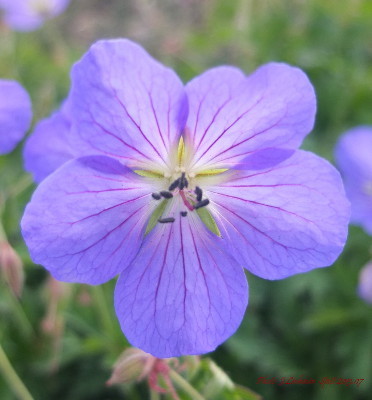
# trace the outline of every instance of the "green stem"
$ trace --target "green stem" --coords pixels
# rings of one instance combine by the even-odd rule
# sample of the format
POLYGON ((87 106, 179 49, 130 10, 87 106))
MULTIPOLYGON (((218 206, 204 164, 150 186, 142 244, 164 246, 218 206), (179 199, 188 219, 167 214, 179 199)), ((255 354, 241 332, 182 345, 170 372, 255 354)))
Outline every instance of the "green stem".
POLYGON ((113 319, 112 318, 112 312, 107 305, 107 302, 103 288, 100 284, 99 286, 92 286, 92 293, 101 321, 102 326, 105 332, 109 337, 113 337, 116 331, 113 319))
POLYGON ((251 12, 252 3, 251 0, 240 0, 234 20, 234 25, 237 29, 238 33, 239 31, 245 33, 249 27, 251 22, 250 18, 251 12))
POLYGON ((7 237, 5 231, 1 222, 1 209, 0 212, 0 241, 7 241, 7 237))
POLYGON ((153 390, 150 390, 150 400, 160 400, 160 394, 157 392, 153 390))
POLYGON ((5 197, 4 193, 0 191, 0 241, 7 241, 7 236, 4 229, 2 221, 5 205, 5 197))
MULTIPOLYGON (((26 314, 23 309, 19 301, 10 291, 8 287, 4 287, 4 291, 7 297, 12 310, 12 313, 17 321, 20 327, 22 332, 26 336, 30 336, 34 332, 31 324, 28 319, 26 314)), ((2 214, 3 210, 0 203, 0 241, 7 241, 7 237, 1 221, 2 214)))
POLYGON ((198 392, 197 392, 195 388, 186 381, 183 377, 173 370, 170 370, 169 375, 173 382, 182 389, 185 393, 189 394, 192 399, 195 400, 205 400, 205 398, 198 392))
POLYGON ((0 343, 0 370, 14 393, 20 400, 33 400, 33 398, 13 368, 0 343))
POLYGON ((34 334, 34 330, 20 302, 10 290, 7 287, 3 289, 6 294, 8 303, 10 304, 12 314, 17 322, 20 328, 22 335, 23 333, 26 338, 34 334))

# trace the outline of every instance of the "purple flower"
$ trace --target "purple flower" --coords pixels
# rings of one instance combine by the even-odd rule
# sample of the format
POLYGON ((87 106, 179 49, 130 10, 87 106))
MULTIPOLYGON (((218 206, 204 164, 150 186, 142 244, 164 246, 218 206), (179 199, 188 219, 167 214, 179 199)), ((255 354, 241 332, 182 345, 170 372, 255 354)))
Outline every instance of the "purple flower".
POLYGON ((29 31, 37 29, 43 24, 45 20, 55 17, 64 11, 71 0, 0 0, 0 10, 2 9, 4 13, 4 20, 12 29, 20 31, 29 31))
POLYGON ((358 293, 361 298, 366 302, 370 304, 372 304, 372 262, 369 262, 368 264, 364 266, 360 272, 359 279, 358 293))
POLYGON ((335 150, 335 157, 340 170, 343 176, 346 192, 351 204, 351 222, 364 228, 366 232, 372 235, 372 140, 372 126, 360 126, 347 131, 340 139, 335 150))
POLYGON ((5 154, 12 151, 23 137, 30 125, 32 117, 32 111, 31 102, 28 94, 20 84, 14 81, 6 80, 0 80, 0 154, 5 154))
POLYGON ((22 220, 23 233, 33 260, 43 265, 59 280, 100 284, 120 274, 115 291, 115 308, 123 331, 132 345, 159 357, 166 357, 209 352, 230 336, 239 326, 247 305, 248 289, 242 266, 263 278, 277 279, 332 264, 342 250, 346 239, 349 209, 339 174, 328 162, 311 153, 296 149, 313 126, 316 105, 314 91, 306 76, 301 70, 284 64, 272 63, 262 67, 248 77, 234 67, 218 67, 205 72, 184 86, 176 74, 153 59, 139 46, 127 40, 98 41, 75 67, 72 73, 70 142, 83 157, 70 160, 42 181, 35 192, 22 220))

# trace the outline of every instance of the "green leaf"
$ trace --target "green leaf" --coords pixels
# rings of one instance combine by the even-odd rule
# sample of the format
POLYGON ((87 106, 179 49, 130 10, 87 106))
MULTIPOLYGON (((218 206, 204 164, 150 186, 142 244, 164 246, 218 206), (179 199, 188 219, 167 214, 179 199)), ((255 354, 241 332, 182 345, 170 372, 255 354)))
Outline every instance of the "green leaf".
POLYGON ((158 219, 161 218, 162 214, 163 214, 167 204, 167 200, 165 199, 160 202, 160 203, 154 211, 151 216, 147 225, 145 232, 145 236, 151 232, 158 222, 158 219))
POLYGON ((203 207, 196 210, 197 213, 204 224, 211 232, 220 237, 221 237, 221 234, 215 220, 207 208, 203 207))
POLYGON ((232 398, 238 400, 263 400, 263 399, 260 395, 245 387, 239 385, 235 385, 232 398))
MULTIPOLYGON (((232 381, 226 372, 212 360, 209 358, 205 358, 196 360, 198 367, 191 379, 190 375, 185 376, 181 376, 173 370, 170 374, 172 380, 181 391, 188 395, 182 398, 188 399, 223 400, 262 400, 262 397, 250 389, 236 384, 232 381)), ((192 361, 191 356, 187 361, 192 361)), ((188 368, 185 369, 189 372, 188 368)))
POLYGON ((206 363, 208 371, 210 374, 210 380, 206 381, 205 385, 203 389, 203 395, 208 399, 215 399, 221 392, 226 390, 230 392, 234 389, 234 384, 226 373, 215 363, 210 359, 206 359, 206 363))

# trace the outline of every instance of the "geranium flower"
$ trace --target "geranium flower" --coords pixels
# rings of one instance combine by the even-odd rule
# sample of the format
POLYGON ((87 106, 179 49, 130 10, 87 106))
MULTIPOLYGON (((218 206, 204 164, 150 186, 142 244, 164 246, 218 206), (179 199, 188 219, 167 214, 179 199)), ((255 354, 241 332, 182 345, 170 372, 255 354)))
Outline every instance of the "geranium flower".
POLYGON ((5 154, 12 151, 23 137, 30 125, 32 117, 32 108, 30 99, 28 94, 20 84, 14 81, 8 80, 0 80, 0 154, 5 154))
POLYGON ((214 68, 195 78, 184 87, 176 74, 153 59, 139 46, 127 40, 111 40, 97 42, 73 69, 71 92, 69 96, 71 129, 70 142, 82 157, 70 160, 42 181, 36 190, 22 220, 22 230, 33 260, 43 265, 60 281, 102 284, 120 273, 115 292, 115 309, 123 331, 132 345, 160 358, 209 352, 230 336, 239 326, 247 305, 248 289, 243 267, 263 278, 277 279, 332 264, 342 250, 346 239, 349 209, 339 174, 328 162, 311 153, 296 149, 313 126, 316 105, 314 91, 305 74, 297 68, 277 63, 267 64, 246 78, 239 69, 227 66, 214 68))
POLYGON ((45 20, 55 17, 64 11, 71 0, 0 0, 0 10, 2 9, 4 13, 4 19, 7 25, 8 25, 13 29, 19 31, 31 31, 39 28, 43 24, 45 20))
POLYGON ((372 134, 372 127, 368 126, 359 126, 348 131, 340 138, 335 149, 335 156, 337 164, 343 176, 346 192, 351 204, 351 222, 364 228, 366 232, 372 235, 372 134))

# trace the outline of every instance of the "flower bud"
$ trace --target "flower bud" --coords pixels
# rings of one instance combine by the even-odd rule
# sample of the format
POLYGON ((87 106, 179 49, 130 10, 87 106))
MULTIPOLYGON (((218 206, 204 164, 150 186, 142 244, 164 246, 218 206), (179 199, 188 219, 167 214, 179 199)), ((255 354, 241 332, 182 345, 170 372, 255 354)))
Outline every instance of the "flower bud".
POLYGON ((50 275, 49 274, 46 284, 46 294, 48 298, 48 303, 55 303, 57 304, 62 301, 69 296, 70 292, 70 286, 65 283, 57 280, 50 275))
POLYGON ((359 279, 358 293, 361 298, 366 302, 370 304, 372 304, 372 262, 368 262, 366 266, 364 266, 360 272, 359 279))
POLYGON ((82 306, 87 307, 92 305, 92 297, 88 288, 86 285, 79 285, 77 296, 77 302, 82 306))
POLYGON ((113 372, 110 378, 106 384, 110 386, 114 384, 122 383, 126 383, 130 382, 139 381, 145 378, 149 373, 152 369, 157 359, 153 356, 139 349, 135 348, 127 348, 122 354, 114 366, 113 372))
POLYGON ((0 267, 1 275, 4 280, 8 285, 15 296, 20 297, 23 288, 24 278, 23 265, 21 260, 19 256, 7 241, 0 241, 0 267))
POLYGON ((60 309, 63 304, 64 300, 67 299, 70 293, 70 289, 66 283, 58 281, 50 275, 46 281, 45 290, 46 304, 48 305, 46 314, 41 322, 41 327, 44 333, 48 334, 56 339, 60 338, 62 334, 64 324, 60 309))

